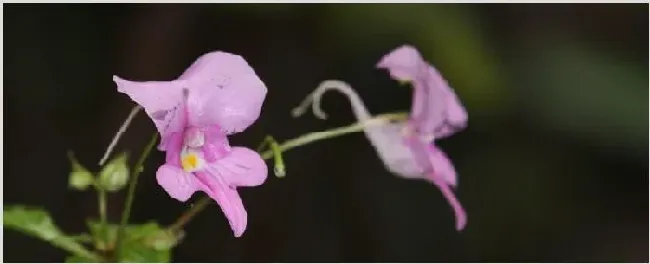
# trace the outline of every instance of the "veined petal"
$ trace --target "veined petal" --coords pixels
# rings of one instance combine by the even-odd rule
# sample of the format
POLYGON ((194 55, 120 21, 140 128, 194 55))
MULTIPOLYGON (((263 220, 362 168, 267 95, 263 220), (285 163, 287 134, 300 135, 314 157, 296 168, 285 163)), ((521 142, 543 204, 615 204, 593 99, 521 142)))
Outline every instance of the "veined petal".
POLYGON ((198 190, 198 186, 196 183, 192 174, 186 172, 179 167, 166 164, 159 168, 156 174, 156 178, 159 185, 173 198, 183 202, 187 201, 191 197, 194 192, 198 190))
POLYGON ((188 82, 190 87, 189 104, 190 125, 198 127, 204 127, 217 124, 227 135, 243 131, 258 119, 267 92, 267 88, 254 71, 241 56, 218 51, 206 54, 200 57, 179 79, 188 82))
POLYGON ((164 145, 160 144, 166 151, 166 164, 175 166, 179 167, 181 166, 180 161, 180 156, 182 151, 183 145, 183 132, 177 132, 170 135, 164 145))
POLYGON ((159 146, 159 150, 164 150, 164 145, 167 141, 167 137, 173 133, 182 132, 185 122, 184 105, 185 105, 183 93, 184 81, 158 81, 136 82, 123 79, 115 75, 113 79, 117 86, 118 91, 126 94, 135 102, 144 108, 144 110, 153 121, 162 138, 159 146))
POLYGON ((222 179, 231 186, 257 186, 262 184, 267 177, 268 171, 267 165, 258 153, 250 149, 241 147, 232 147, 231 151, 228 155, 209 164, 206 169, 210 176, 222 179))
POLYGON ((247 214, 242 201, 237 191, 234 187, 228 185, 224 180, 219 177, 213 177, 204 172, 197 172, 195 175, 200 183, 201 189, 210 197, 218 203, 227 219, 234 233, 235 237, 240 237, 246 229, 247 223, 247 214))

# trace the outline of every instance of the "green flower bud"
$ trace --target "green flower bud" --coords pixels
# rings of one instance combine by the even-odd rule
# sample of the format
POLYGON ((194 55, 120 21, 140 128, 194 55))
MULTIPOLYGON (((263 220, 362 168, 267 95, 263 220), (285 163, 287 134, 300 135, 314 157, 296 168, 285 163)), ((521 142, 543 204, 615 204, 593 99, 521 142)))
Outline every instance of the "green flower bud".
POLYGON ((130 174, 127 162, 128 156, 125 152, 116 157, 111 160, 108 164, 106 164, 100 173, 99 178, 99 187, 107 191, 112 192, 117 191, 123 188, 127 183, 130 174))
POLYGON ((69 176, 68 186, 73 189, 82 191, 85 190, 94 183, 95 180, 93 174, 80 164, 75 158, 72 152, 68 152, 68 156, 70 160, 72 168, 69 176))

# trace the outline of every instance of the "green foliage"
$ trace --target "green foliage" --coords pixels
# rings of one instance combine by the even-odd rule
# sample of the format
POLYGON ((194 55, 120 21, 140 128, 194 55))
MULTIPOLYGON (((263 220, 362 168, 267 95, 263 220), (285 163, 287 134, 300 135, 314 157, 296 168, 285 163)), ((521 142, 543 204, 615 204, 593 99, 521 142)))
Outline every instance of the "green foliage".
POLYGON ((90 263, 95 261, 96 260, 85 258, 80 256, 74 255, 67 257, 65 260, 66 263, 90 263))
MULTIPOLYGON (((98 262, 103 259, 100 255, 89 250, 79 243, 76 237, 64 234, 54 223, 46 211, 38 209, 33 209, 22 206, 5 207, 3 223, 5 227, 44 240, 57 247, 72 253, 65 261, 69 263, 98 262)), ((181 237, 162 228, 156 223, 150 223, 126 226, 124 243, 120 256, 116 256, 118 262, 169 262, 171 258, 171 249, 178 244, 181 237)), ((116 234, 118 225, 112 224, 103 225, 94 221, 89 221, 88 225, 92 239, 92 243, 99 252, 108 252, 108 256, 114 251, 116 234)))
POLYGON ((125 187, 128 181, 130 175, 128 165, 128 156, 125 152, 112 159, 107 165, 106 164, 100 173, 98 183, 99 187, 109 192, 113 192, 118 191, 125 187))
POLYGON ((48 242, 54 246, 71 252, 83 259, 88 260, 96 261, 101 259, 98 255, 88 250, 80 244, 72 237, 64 234, 53 222, 49 214, 44 210, 33 208, 28 208, 24 206, 9 206, 3 209, 3 223, 4 227, 38 238, 48 242))
MULTIPOLYGON (((161 227, 155 222, 138 225, 129 225, 125 227, 125 235, 120 256, 116 256, 119 262, 169 262, 171 258, 171 250, 178 242, 180 237, 169 232, 161 227)), ((95 248, 105 251, 114 251, 117 233, 118 225, 112 224, 106 225, 105 228, 99 222, 89 221, 88 224, 90 231, 94 239, 95 248)))

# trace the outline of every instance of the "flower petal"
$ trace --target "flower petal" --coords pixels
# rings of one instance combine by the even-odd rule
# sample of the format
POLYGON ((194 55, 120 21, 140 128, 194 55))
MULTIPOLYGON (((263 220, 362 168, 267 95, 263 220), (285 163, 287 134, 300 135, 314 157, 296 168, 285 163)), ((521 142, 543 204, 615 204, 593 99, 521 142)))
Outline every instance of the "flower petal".
POLYGON ((407 142, 413 152, 417 162, 423 166, 427 172, 425 176, 427 180, 431 182, 439 188, 445 198, 451 206, 453 208, 456 220, 456 230, 463 230, 467 220, 466 213, 460 203, 455 196, 452 190, 451 186, 455 186, 456 182, 456 173, 452 164, 445 154, 441 150, 434 146, 427 143, 416 137, 410 137, 407 142))
POLYGON ((404 45, 395 49, 383 57, 377 65, 378 68, 387 69, 392 78, 402 81, 414 81, 418 76, 419 69, 423 60, 422 56, 417 50, 417 49, 410 45, 404 45))
POLYGON ((379 62, 378 67, 387 69, 392 77, 399 80, 412 82, 413 90, 413 95, 411 113, 412 124, 419 134, 434 134, 435 138, 442 138, 453 134, 466 126, 467 118, 467 113, 449 84, 435 68, 423 59, 419 52, 412 46, 405 45, 398 48, 385 55, 379 62))
POLYGON ((229 222, 229 224, 234 233, 235 237, 240 237, 246 229, 247 223, 247 214, 242 201, 237 191, 234 187, 228 185, 224 180, 219 177, 214 177, 204 172, 197 172, 195 174, 199 182, 201 187, 206 194, 218 203, 229 222))
POLYGON ((449 185, 447 185, 443 178, 438 176, 434 172, 429 175, 429 179, 433 184, 437 186, 442 193, 444 198, 448 201, 454 212, 456 221, 456 230, 460 231, 466 226, 467 222, 467 216, 466 212, 460 203, 451 189, 449 185))
POLYGON ((162 138, 159 146, 159 150, 164 150, 164 145, 169 135, 176 132, 181 132, 185 123, 183 93, 184 81, 168 81, 170 82, 158 81, 136 82, 122 79, 114 75, 113 79, 116 84, 119 92, 127 94, 133 101, 142 106, 147 114, 153 121, 162 138))
MULTIPOLYGON (((415 127, 417 131, 424 134, 433 133, 437 127, 444 125, 446 117, 445 116, 447 109, 446 98, 447 94, 444 86, 448 86, 446 82, 435 68, 429 65, 425 65, 426 68, 419 73, 420 74, 414 83, 414 89, 425 91, 418 94, 415 91, 413 97, 412 101, 422 103, 421 112, 412 113, 412 117, 417 120, 415 127)), ((438 136, 436 133, 434 136, 438 136)))
POLYGON ((243 131, 258 119, 267 91, 265 84, 258 77, 255 72, 241 56, 218 51, 206 54, 200 57, 179 79, 189 83, 190 90, 189 103, 190 125, 198 127, 203 127, 217 124, 225 133, 230 134, 243 131))
POLYGON ((156 178, 159 185, 173 198, 183 202, 187 201, 198 188, 192 174, 186 172, 179 167, 166 164, 159 168, 156 174, 156 178))
POLYGON ((219 126, 215 125, 207 127, 203 130, 205 137, 205 145, 203 146, 204 156, 208 163, 212 163, 219 159, 227 156, 231 149, 227 136, 221 130, 219 126))
POLYGON ((208 165, 206 169, 211 176, 221 178, 227 183, 232 186, 256 186, 260 185, 266 180, 268 172, 267 166, 265 162, 258 153, 247 148, 239 147, 233 147, 228 155, 208 165))
POLYGON ((170 135, 168 139, 165 143, 165 145, 160 144, 166 151, 166 164, 175 166, 179 167, 181 166, 180 161, 180 157, 183 145, 183 134, 180 132, 174 133, 170 135))
POLYGON ((441 102, 436 102, 443 106, 443 123, 432 123, 436 126, 434 134, 436 138, 443 138, 452 135, 466 127, 468 119, 468 113, 453 90, 437 71, 431 67, 432 74, 437 75, 434 78, 442 89, 438 96, 445 99, 441 102))
POLYGON ((455 169, 453 165, 447 156, 444 152, 434 145, 428 145, 430 154, 429 158, 433 168, 434 173, 443 179, 445 183, 451 186, 456 186, 457 182, 457 174, 455 169))
POLYGON ((376 150, 385 167, 391 172, 399 176, 406 178, 423 178, 424 171, 422 166, 416 162, 414 154, 407 145, 405 145, 403 140, 404 136, 403 132, 407 123, 391 123, 378 126, 365 127, 365 133, 372 145, 376 150))

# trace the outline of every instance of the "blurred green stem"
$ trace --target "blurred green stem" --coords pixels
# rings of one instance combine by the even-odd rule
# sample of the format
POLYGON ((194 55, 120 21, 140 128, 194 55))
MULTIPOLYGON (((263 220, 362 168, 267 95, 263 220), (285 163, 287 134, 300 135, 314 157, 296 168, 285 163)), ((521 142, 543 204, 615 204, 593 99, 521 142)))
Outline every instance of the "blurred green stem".
POLYGON ((273 137, 269 135, 265 139, 259 146, 256 150, 258 153, 264 149, 267 145, 272 153, 272 157, 274 158, 274 172, 275 176, 281 178, 286 175, 286 171, 282 155, 282 152, 278 143, 273 137))
MULTIPOLYGON (((100 232, 102 232, 104 238, 108 238, 107 233, 108 232, 106 211, 107 207, 106 196, 106 192, 102 187, 97 184, 95 186, 98 196, 98 202, 100 221, 100 232)), ((108 243, 108 241, 102 241, 104 244, 108 243)))
POLYGON ((99 209, 100 221, 102 225, 106 225, 107 220, 106 213, 107 204, 106 201, 106 193, 103 189, 99 189, 97 190, 98 196, 99 209))
POLYGON ((197 214, 201 211, 208 205, 210 204, 211 200, 206 196, 201 199, 189 209, 185 212, 171 225, 167 228, 170 232, 175 233, 182 230, 180 229, 193 218, 197 214))
MULTIPOLYGON (((379 125, 394 121, 401 121, 407 119, 407 113, 401 112, 396 113, 390 113, 378 115, 364 122, 359 122, 346 126, 318 132, 311 132, 290 140, 285 141, 284 143, 266 151, 261 153, 262 158, 265 160, 275 156, 274 153, 281 153, 297 147, 307 145, 322 140, 333 138, 347 134, 362 131, 367 127, 379 125)), ((208 205, 212 200, 208 197, 204 195, 196 204, 186 211, 172 224, 168 228, 169 231, 174 232, 180 231, 188 222, 208 205)), ((263 142, 258 149, 258 152, 262 151, 262 147, 267 144, 263 142)), ((268 137, 265 141, 268 141, 268 137)))
POLYGON ((93 241, 93 237, 90 235, 86 233, 82 233, 77 235, 71 236, 71 238, 79 242, 84 243, 92 243, 93 241))
POLYGON ((158 133, 156 132, 152 137, 149 142, 143 151, 139 159, 133 169, 131 174, 132 176, 130 180, 126 200, 121 219, 121 221, 118 227, 115 243, 115 253, 113 257, 116 258, 120 256, 120 252, 122 247, 122 242, 124 235, 125 227, 128 222, 135 194, 135 190, 137 185, 138 178, 143 169, 143 165, 145 161, 152 149, 153 149, 158 138, 158 133))

